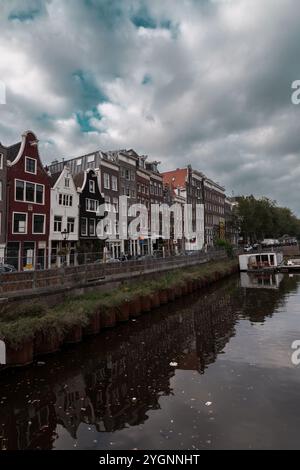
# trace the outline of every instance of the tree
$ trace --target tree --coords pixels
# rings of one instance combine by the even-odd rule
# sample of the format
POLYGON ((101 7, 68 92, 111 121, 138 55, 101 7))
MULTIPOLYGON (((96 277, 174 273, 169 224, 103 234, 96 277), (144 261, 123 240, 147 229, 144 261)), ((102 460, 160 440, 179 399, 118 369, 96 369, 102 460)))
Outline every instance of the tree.
POLYGON ((237 198, 238 204, 238 211, 240 222, 241 230, 244 240, 250 241, 252 243, 265 238, 278 238, 286 234, 300 238, 300 221, 292 212, 289 208, 277 206, 277 202, 265 197, 257 199, 252 195, 250 196, 242 196, 237 198))

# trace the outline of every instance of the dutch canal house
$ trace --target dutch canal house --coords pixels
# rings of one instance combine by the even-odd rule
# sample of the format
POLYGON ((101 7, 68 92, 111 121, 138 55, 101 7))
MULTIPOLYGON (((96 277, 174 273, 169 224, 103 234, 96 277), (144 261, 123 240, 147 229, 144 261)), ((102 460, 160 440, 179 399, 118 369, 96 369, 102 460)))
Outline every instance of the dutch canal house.
POLYGON ((43 269, 48 268, 48 258, 47 254, 49 235, 50 201, 50 180, 41 162, 38 149, 38 140, 33 132, 28 131, 23 134, 21 142, 7 148, 7 241, 6 254, 7 262, 20 270, 43 269))
MULTIPOLYGON (((200 172, 193 169, 189 164, 187 167, 163 173, 164 184, 170 187, 176 196, 180 197, 180 200, 184 200, 184 204, 190 204, 192 208, 192 229, 194 233, 196 230, 196 205, 203 204, 204 200, 203 195, 203 183, 205 179, 204 175, 200 172)), ((202 211, 200 223, 203 228, 203 233, 199 237, 195 237, 185 240, 185 249, 190 251, 201 250, 205 242, 204 235, 204 211, 202 211)))
POLYGON ((74 182, 79 195, 79 235, 78 258, 79 263, 95 261, 99 260, 103 258, 104 242, 97 237, 97 225, 102 217, 97 213, 99 205, 106 203, 100 191, 98 177, 96 171, 92 169, 88 169, 73 176, 74 182))
POLYGON ((51 198, 50 221, 49 254, 49 265, 52 267, 59 267, 63 264, 68 265, 73 265, 77 264, 77 246, 79 238, 79 194, 76 189, 74 181, 68 167, 65 166, 61 172, 51 175, 51 198))

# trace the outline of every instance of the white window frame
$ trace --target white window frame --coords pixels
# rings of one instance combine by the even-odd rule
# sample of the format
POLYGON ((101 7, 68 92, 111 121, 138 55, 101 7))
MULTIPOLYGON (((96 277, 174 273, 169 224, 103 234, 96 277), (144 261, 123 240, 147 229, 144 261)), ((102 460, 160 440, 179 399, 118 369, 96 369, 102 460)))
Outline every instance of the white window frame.
POLYGON ((103 173, 103 179, 104 189, 105 189, 109 190, 110 188, 110 177, 109 173, 103 173), (106 178, 107 176, 107 180, 106 178))
POLYGON ((62 207, 72 207, 73 205, 73 194, 61 193, 62 192, 58 193, 58 205, 62 207))
POLYGON ((118 191, 118 178, 116 176, 112 175, 111 178, 111 189, 114 191, 118 191))
POLYGON ((88 218, 88 230, 89 236, 96 236, 96 219, 94 219, 90 218, 89 220, 88 218), (90 225, 92 221, 93 223, 93 233, 90 232, 90 225))
POLYGON ((88 212, 92 212, 96 213, 98 209, 99 203, 99 201, 95 199, 87 198, 86 199, 86 205, 85 210, 88 212), (91 200, 92 201, 94 201, 95 205, 95 210, 92 210, 90 207, 91 200))
POLYGON ((15 178, 14 183, 14 198, 15 202, 22 202, 30 204, 34 204, 41 205, 39 206, 45 205, 45 185, 41 183, 37 183, 17 178, 15 178), (26 198, 26 183, 33 184, 35 188, 34 191, 34 201, 27 201, 26 198), (16 198, 16 186, 17 181, 24 183, 23 194, 23 200, 20 200, 16 198), (37 193, 36 188, 38 186, 42 186, 43 188, 43 200, 40 204, 40 202, 36 202, 36 197, 37 193))
POLYGON ((60 215, 54 215, 53 224, 53 232, 56 233, 61 233, 62 229, 62 225, 63 217, 60 215), (55 224, 59 222, 55 220, 56 217, 60 217, 61 221, 60 219, 61 229, 59 230, 55 230, 55 224))
POLYGON ((89 180, 89 192, 95 194, 96 190, 96 184, 94 180, 89 180))
POLYGON ((83 236, 87 236, 88 234, 88 218, 86 217, 81 217, 80 220, 80 235, 83 236), (82 229, 82 225, 81 221, 84 220, 85 220, 86 224, 86 229, 85 234, 82 229))
POLYGON ((116 213, 120 212, 119 211, 119 202, 118 198, 113 198, 113 200, 112 204, 114 207, 116 213))
POLYGON ((24 212, 14 211, 12 214, 12 234, 19 235, 27 235, 28 233, 28 213, 24 212), (17 214, 24 215, 26 216, 25 227, 25 231, 23 232, 15 232, 14 229, 14 216, 17 214))
POLYGON ((67 217, 67 229, 68 233, 73 234, 75 233, 75 217, 67 217), (73 229, 72 231, 70 230, 69 232, 69 225, 72 224, 73 224, 73 229), (70 218, 73 221, 71 222, 70 223, 70 218))
POLYGON ((110 209, 111 199, 109 195, 106 195, 104 199, 105 199, 105 210, 106 212, 110 212, 110 209))
POLYGON ((25 173, 29 174, 33 174, 36 175, 37 173, 37 161, 36 159, 31 157, 25 156, 25 173), (27 161, 30 160, 31 160, 35 162, 35 172, 28 171, 27 168, 27 161))
POLYGON ((33 213, 32 216, 32 234, 35 235, 45 235, 46 225, 46 214, 33 213), (44 221, 43 226, 43 232, 35 232, 34 229, 34 217, 36 216, 43 216, 44 221))

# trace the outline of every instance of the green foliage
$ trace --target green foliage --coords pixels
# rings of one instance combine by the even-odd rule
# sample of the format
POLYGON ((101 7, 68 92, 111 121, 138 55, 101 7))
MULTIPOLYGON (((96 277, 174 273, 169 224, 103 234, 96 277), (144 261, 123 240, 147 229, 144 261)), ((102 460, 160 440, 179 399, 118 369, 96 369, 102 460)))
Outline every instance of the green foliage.
POLYGON ((250 242, 260 241, 266 238, 278 238, 286 234, 300 238, 300 221, 292 212, 289 208, 277 206, 276 201, 273 201, 265 197, 258 199, 251 195, 237 198, 238 204, 238 216, 240 221, 241 231, 245 240, 250 239, 250 242))
POLYGON ((234 256, 234 250, 233 246, 229 241, 222 239, 217 239, 216 242, 216 246, 220 247, 221 248, 225 249, 225 251, 228 257, 232 259, 234 256))

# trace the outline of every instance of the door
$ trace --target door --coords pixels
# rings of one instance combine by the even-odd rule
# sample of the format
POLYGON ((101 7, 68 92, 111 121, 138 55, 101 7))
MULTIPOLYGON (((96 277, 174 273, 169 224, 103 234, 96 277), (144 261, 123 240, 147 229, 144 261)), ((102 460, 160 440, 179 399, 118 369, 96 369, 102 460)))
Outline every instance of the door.
POLYGON ((35 243, 33 242, 24 242, 23 247, 23 261, 22 266, 23 270, 33 270, 35 267, 35 243))
POLYGON ((39 248, 37 254, 37 264, 36 269, 43 270, 45 269, 45 249, 43 248, 39 248))
POLYGON ((6 263, 9 264, 13 266, 18 270, 20 269, 19 264, 19 260, 20 246, 19 242, 8 242, 7 246, 7 250, 6 263))

